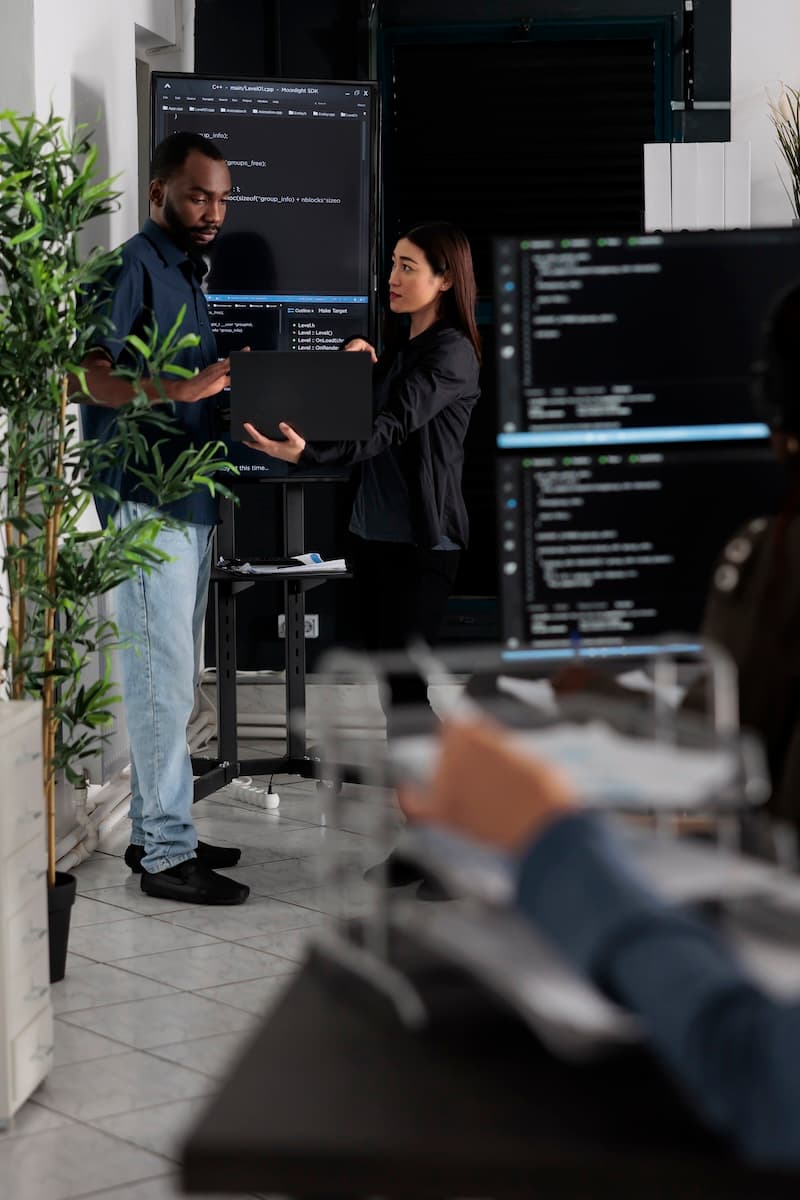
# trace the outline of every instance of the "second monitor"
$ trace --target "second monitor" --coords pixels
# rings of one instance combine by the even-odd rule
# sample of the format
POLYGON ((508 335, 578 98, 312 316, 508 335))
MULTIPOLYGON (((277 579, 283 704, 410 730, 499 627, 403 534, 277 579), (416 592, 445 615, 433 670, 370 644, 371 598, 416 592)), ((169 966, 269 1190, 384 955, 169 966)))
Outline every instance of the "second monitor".
POLYGON ((752 374, 772 308, 787 289, 800 281, 800 232, 782 229, 626 237, 499 239, 496 244, 496 299, 498 310, 498 425, 502 620, 506 649, 512 655, 559 659, 577 652, 617 656, 676 632, 687 635, 674 646, 695 644, 714 564, 725 543, 743 521, 772 512, 780 502, 785 480, 768 444, 769 429, 753 401, 752 374))
POLYGON ((577 653, 617 657, 674 632, 690 636, 680 644, 687 649, 695 645, 715 561, 724 545, 742 523, 776 507, 782 491, 783 477, 768 445, 721 444, 705 446, 642 446, 628 449, 552 450, 505 456, 499 467, 500 492, 501 603, 506 650, 530 659, 566 659, 577 653))

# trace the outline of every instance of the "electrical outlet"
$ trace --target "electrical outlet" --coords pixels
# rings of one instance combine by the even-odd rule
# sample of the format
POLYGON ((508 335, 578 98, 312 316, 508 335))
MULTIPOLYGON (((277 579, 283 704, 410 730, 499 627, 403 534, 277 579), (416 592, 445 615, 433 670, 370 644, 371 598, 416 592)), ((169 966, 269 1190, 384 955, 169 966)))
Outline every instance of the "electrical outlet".
MULTIPOLYGON (((306 639, 315 638, 319 638, 319 616, 315 613, 306 613, 304 616, 304 635, 306 639)), ((278 638, 285 638, 286 634, 286 627, 285 614, 282 613, 278 615, 278 638)))

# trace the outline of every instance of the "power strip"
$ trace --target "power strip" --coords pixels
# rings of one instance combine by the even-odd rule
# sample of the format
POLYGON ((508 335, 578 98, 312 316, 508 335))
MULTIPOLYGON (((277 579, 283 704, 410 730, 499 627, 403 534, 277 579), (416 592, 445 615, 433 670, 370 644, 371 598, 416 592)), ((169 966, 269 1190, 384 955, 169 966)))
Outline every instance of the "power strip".
POLYGON ((252 777, 240 777, 231 781, 226 790, 240 803, 263 810, 274 810, 280 806, 280 794, 271 787, 266 788, 253 784, 252 777))

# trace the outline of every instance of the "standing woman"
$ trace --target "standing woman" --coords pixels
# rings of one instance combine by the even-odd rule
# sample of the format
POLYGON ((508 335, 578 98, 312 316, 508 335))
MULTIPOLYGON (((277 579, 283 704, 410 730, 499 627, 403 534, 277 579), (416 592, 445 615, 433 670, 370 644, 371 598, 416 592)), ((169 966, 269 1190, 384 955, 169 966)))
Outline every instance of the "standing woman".
MULTIPOLYGON (((287 440, 279 442, 264 438, 253 425, 246 425, 250 446, 285 461, 307 465, 360 465, 360 481, 350 522, 352 564, 365 643, 370 652, 403 648, 413 636, 434 643, 468 538, 468 518, 461 487, 464 441, 473 407, 479 398, 480 340, 475 321, 476 286, 469 243, 461 231, 447 222, 417 225, 395 245, 389 282, 389 307, 393 317, 385 351, 378 360, 372 346, 361 338, 350 341, 344 349, 371 353, 374 363, 375 420, 371 438, 362 442, 308 443, 285 423, 279 427, 287 440), (407 328, 401 328, 401 317, 411 318, 407 328)), ((390 677, 392 707, 425 701, 426 687, 417 677, 390 677)))

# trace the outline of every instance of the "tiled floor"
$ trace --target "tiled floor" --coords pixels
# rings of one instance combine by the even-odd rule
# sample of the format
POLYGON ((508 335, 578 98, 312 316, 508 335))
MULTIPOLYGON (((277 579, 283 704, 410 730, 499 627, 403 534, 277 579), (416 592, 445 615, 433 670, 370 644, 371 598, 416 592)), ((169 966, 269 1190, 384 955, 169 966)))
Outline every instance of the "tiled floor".
POLYGON ((145 896, 121 859, 129 837, 126 821, 90 860, 75 869, 79 895, 73 910, 67 976, 52 989, 56 1021, 54 1070, 18 1115, 13 1130, 0 1134, 0 1197, 4 1200, 164 1200, 178 1195, 177 1161, 182 1138, 241 1044, 293 975, 308 940, 337 910, 342 893, 324 880, 331 850, 351 864, 353 883, 346 888, 350 904, 362 902, 359 881, 362 869, 383 855, 377 824, 397 822, 388 793, 367 804, 361 788, 346 788, 332 815, 311 781, 276 780, 281 797, 280 809, 271 813, 240 805, 225 790, 194 806, 201 839, 243 847, 241 865, 227 873, 249 884, 252 894, 245 905, 231 908, 182 907, 145 896))

